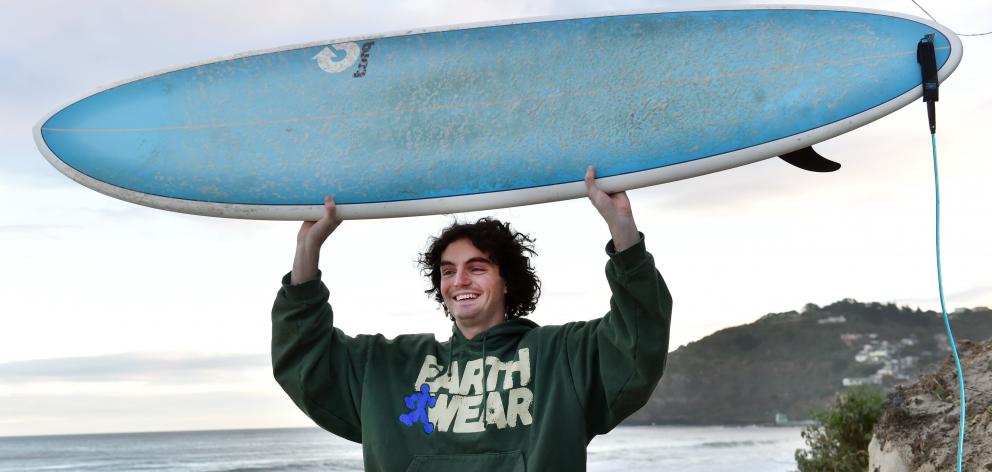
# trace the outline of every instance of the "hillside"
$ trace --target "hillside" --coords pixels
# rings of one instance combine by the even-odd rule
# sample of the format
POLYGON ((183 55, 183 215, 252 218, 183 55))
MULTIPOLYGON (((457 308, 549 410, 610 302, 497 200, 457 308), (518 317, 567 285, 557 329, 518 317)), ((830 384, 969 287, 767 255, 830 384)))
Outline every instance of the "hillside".
MULTIPOLYGON (((825 407, 843 386, 869 383, 878 384, 888 392, 896 385, 913 381, 921 374, 933 370, 950 353, 942 318, 937 312, 915 310, 890 304, 866 303, 847 299, 822 307, 810 304, 801 311, 769 314, 752 323, 723 330, 679 348, 670 355, 665 375, 648 404, 628 420, 627 424, 772 424, 779 413, 791 419, 805 419, 812 408, 825 407)), ((992 310, 982 308, 956 311, 949 317, 957 339, 983 340, 992 337, 992 310)))

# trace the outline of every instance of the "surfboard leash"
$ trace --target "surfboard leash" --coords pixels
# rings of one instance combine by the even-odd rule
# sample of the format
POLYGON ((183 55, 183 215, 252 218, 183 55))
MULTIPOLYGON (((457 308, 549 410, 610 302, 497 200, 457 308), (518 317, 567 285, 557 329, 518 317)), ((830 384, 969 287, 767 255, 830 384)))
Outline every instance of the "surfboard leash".
MULTIPOLYGON (((963 37, 971 37, 984 36, 992 34, 992 31, 986 31, 988 32, 965 34, 955 32, 956 35, 963 37)), ((936 23, 939 23, 926 9, 915 0, 910 0, 933 21, 936 23)))
POLYGON ((935 105, 939 98, 939 85, 937 73, 935 49, 933 44, 934 34, 928 34, 922 38, 918 44, 917 55, 917 60, 920 65, 923 85, 923 100, 927 105, 928 119, 931 137, 935 191, 935 221, 937 273, 939 297, 944 322, 949 342, 956 365, 960 391, 960 410, 959 431, 957 449, 957 471, 962 472, 963 447, 965 427, 966 403, 964 375, 946 308, 942 279, 940 240, 940 199, 938 166, 936 140, 936 128, 935 105))

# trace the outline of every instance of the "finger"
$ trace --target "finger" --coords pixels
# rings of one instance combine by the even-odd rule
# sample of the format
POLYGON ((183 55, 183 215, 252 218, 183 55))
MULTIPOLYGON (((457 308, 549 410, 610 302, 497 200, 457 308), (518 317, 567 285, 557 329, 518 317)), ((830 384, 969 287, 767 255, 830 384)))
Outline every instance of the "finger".
POLYGON ((301 231, 306 227, 308 228, 314 224, 324 220, 332 219, 336 211, 335 204, 332 196, 329 195, 325 197, 323 204, 323 214, 318 218, 310 220, 304 221, 304 227, 301 227, 301 231), (310 223, 310 225, 306 225, 306 223, 310 223))
POLYGON ((326 221, 332 224, 338 224, 341 220, 337 217, 336 210, 336 203, 333 196, 329 195, 325 196, 324 205, 324 214, 321 219, 326 221))
POLYGON ((342 222, 342 220, 337 214, 337 209, 336 202, 333 196, 328 196, 329 204, 331 208, 330 216, 335 225, 336 226, 342 222))
POLYGON ((590 164, 587 168, 585 175, 584 180, 587 190, 587 191, 591 191, 594 186, 595 188, 595 168, 590 164))
POLYGON ((325 228, 329 226, 333 220, 334 211, 333 202, 332 200, 330 201, 331 205, 329 205, 329 197, 325 197, 323 210, 323 214, 309 226, 308 231, 310 233, 318 232, 323 232, 325 228))
POLYGON ((592 165, 588 166, 584 181, 586 185, 588 197, 595 203, 597 199, 602 199, 606 194, 597 186, 595 179, 596 174, 595 169, 592 165))

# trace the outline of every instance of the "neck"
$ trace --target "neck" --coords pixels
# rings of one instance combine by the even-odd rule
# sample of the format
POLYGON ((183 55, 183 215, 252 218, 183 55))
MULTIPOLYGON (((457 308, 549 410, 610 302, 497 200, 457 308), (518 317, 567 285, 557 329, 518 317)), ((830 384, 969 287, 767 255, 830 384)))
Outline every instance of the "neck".
POLYGON ((488 320, 488 322, 475 324, 456 319, 455 323, 459 330, 466 339, 470 340, 481 333, 496 325, 503 323, 506 319, 500 318, 488 320))

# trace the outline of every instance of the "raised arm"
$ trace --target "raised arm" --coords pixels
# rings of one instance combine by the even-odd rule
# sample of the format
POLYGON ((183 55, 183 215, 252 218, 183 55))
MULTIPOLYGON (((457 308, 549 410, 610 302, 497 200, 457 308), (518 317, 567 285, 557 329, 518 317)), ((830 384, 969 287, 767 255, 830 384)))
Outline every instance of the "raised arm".
POLYGON ((671 296, 634 222, 629 201, 625 193, 606 194, 595 183, 595 170, 590 166, 585 177, 590 199, 609 227, 613 239, 607 246, 608 262, 606 268, 607 281, 611 289, 610 312, 600 319, 566 325, 566 356, 576 391, 586 412, 587 433, 590 437, 607 432, 647 402, 661 377, 666 362, 672 303, 671 296))
POLYGON ((349 337, 333 326, 333 312, 328 302, 329 290, 319 279, 318 263, 321 246, 341 222, 336 216, 333 198, 327 197, 325 201, 325 213, 319 220, 304 222, 298 232, 296 253, 292 272, 284 278, 272 310, 272 342, 271 351, 274 377, 300 409, 322 427, 347 439, 361 442, 361 423, 360 410, 365 361, 371 341, 369 336, 349 337))

